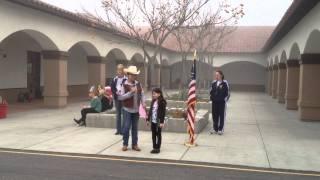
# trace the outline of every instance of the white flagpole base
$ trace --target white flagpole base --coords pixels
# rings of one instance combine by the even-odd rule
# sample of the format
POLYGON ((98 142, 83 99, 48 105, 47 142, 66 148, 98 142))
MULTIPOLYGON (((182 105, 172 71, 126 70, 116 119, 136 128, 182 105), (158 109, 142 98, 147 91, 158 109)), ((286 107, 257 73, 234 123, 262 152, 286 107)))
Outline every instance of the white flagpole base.
POLYGON ((190 147, 194 147, 199 146, 195 143, 185 142, 187 143, 184 143, 185 146, 190 147))

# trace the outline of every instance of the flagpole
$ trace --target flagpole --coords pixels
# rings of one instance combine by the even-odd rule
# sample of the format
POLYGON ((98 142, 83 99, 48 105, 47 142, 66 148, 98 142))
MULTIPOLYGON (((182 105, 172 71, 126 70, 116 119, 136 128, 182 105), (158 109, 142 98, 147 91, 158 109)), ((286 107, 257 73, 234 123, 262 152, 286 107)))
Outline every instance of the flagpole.
POLYGON ((185 146, 190 147, 194 147, 198 145, 195 142, 195 132, 196 114, 196 72, 196 63, 195 63, 197 56, 197 52, 195 49, 194 54, 194 56, 192 68, 192 74, 191 81, 189 85, 189 90, 187 104, 187 120, 188 124, 187 129, 187 133, 189 133, 189 141, 185 143, 185 146))

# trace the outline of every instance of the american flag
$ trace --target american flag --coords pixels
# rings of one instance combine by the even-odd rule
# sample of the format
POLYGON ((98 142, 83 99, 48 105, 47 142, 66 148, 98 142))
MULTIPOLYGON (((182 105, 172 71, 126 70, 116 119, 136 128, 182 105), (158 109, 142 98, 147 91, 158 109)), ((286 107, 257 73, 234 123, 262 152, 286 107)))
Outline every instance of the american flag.
POLYGON ((196 96, 196 52, 195 50, 193 64, 191 70, 191 80, 189 84, 188 100, 187 105, 188 103, 187 111, 188 129, 188 130, 190 137, 190 144, 193 144, 195 140, 194 131, 195 133, 195 128, 194 123, 195 125, 195 120, 196 112, 195 114, 196 96))

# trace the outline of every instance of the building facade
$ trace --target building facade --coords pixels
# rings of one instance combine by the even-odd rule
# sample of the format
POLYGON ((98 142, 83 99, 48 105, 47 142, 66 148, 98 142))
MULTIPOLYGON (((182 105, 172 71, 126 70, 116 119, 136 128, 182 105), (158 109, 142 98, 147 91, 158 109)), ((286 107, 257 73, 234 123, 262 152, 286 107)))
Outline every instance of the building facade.
MULTIPOLYGON (((192 52, 187 57, 186 62, 182 61, 181 54, 171 45, 164 45, 162 55, 156 58, 156 62, 148 62, 139 46, 125 35, 108 28, 92 22, 80 16, 36 0, 2 0, 0 4, 0 16, 3 21, 0 32, 0 95, 10 102, 16 101, 19 94, 29 91, 34 98, 44 98, 44 105, 51 107, 61 107, 66 106, 68 97, 78 97, 86 95, 88 86, 96 84, 106 85, 115 74, 116 65, 120 63, 127 65, 131 64, 137 66, 141 72, 139 79, 146 88, 161 86, 165 88, 181 88, 183 84, 189 77, 192 57, 192 52)), ((239 27, 227 37, 223 39, 222 46, 215 54, 202 59, 198 63, 198 83, 200 88, 208 88, 215 69, 223 70, 233 90, 267 91, 272 97, 285 104, 288 109, 299 109, 301 119, 312 120, 320 120, 320 84, 318 78, 314 78, 320 73, 318 57, 320 52, 320 20, 320 6, 317 1, 309 1, 295 0, 277 27, 239 27)), ((152 43, 149 50, 152 51, 152 43)))

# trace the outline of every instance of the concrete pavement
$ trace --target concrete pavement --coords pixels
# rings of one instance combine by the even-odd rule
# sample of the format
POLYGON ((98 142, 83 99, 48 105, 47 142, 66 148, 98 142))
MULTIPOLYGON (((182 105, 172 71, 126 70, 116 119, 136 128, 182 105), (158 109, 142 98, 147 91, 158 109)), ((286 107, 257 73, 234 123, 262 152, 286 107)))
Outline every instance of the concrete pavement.
POLYGON ((213 124, 209 124, 207 128, 197 137, 198 146, 194 148, 187 148, 183 144, 188 138, 187 134, 163 133, 163 139, 162 152, 158 155, 152 155, 148 152, 151 150, 151 132, 139 132, 139 144, 143 152, 132 152, 134 151, 122 152, 121 149, 122 145, 121 136, 114 136, 115 129, 84 128, 76 126, 71 120, 75 117, 79 117, 79 108, 84 103, 76 103, 70 104, 67 108, 58 110, 39 109, 13 114, 4 120, 0 120, 0 148, 8 148, 43 151, 78 153, 133 157, 159 159, 181 160, 214 163, 239 165, 268 168, 303 170, 320 172, 320 123, 312 122, 303 122, 298 119, 298 115, 296 111, 287 111, 284 106, 278 103, 265 94, 259 93, 243 93, 233 92, 230 103, 228 104, 227 119, 225 130, 225 134, 222 136, 207 134, 213 124))

